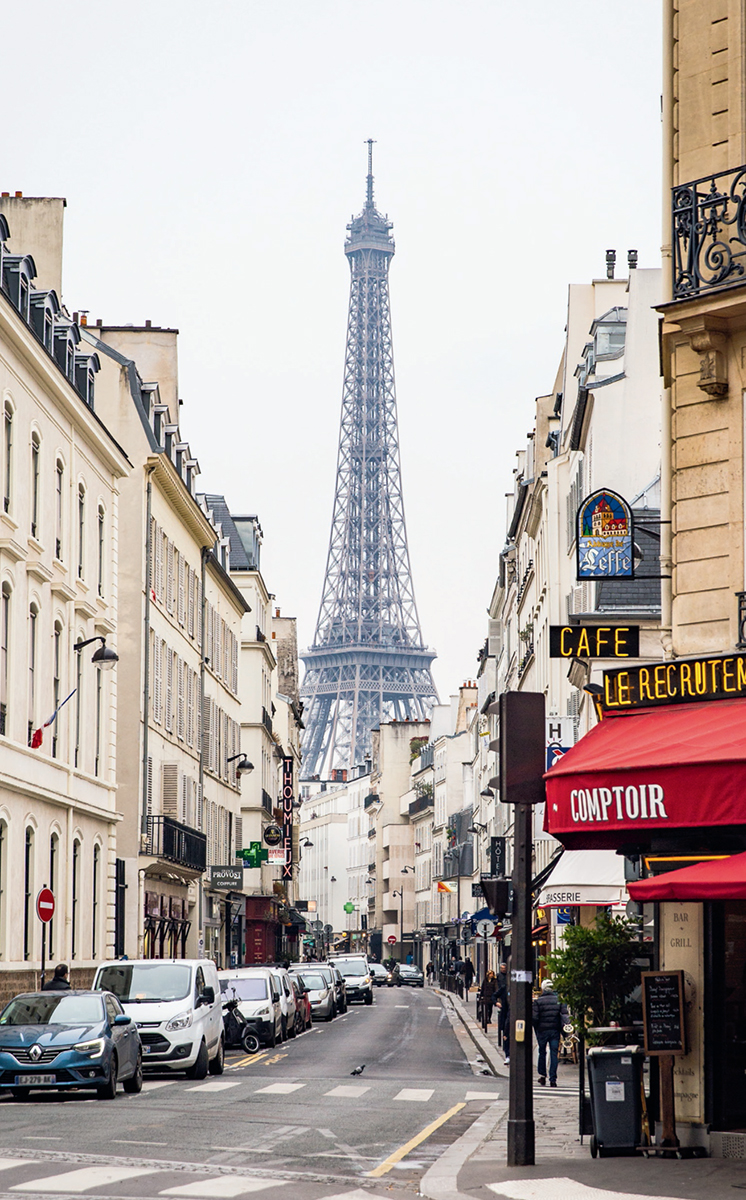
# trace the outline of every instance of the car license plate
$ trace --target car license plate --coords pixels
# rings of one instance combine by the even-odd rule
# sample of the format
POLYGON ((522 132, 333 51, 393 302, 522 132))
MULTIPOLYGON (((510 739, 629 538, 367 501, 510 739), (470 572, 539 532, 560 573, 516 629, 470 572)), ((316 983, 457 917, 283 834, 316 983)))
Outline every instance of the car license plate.
POLYGON ((143 1044, 142 1049, 143 1055, 148 1055, 151 1051, 151 1047, 143 1044))
POLYGON ((47 1085, 56 1083, 56 1074, 39 1074, 37 1075, 16 1075, 15 1080, 15 1086, 47 1085))

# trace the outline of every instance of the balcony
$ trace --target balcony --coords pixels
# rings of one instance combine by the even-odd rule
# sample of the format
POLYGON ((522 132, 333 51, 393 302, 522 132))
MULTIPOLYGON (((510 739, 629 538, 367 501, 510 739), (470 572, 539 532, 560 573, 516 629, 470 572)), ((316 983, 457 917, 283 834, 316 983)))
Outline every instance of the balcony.
POLYGON ((271 815, 273 814, 274 804, 271 795, 264 789, 262 789, 262 807, 267 813, 271 815))
POLYGON ((262 723, 265 729, 272 738, 273 736, 273 729, 271 716, 263 706, 262 711, 262 723))
POLYGON ((379 795, 376 793, 369 793, 364 799, 364 808, 367 809, 371 807, 374 804, 379 802, 379 795))
POLYGON ((153 816, 147 818, 147 840, 145 853, 155 856, 178 865, 201 873, 206 869, 207 847, 207 839, 206 835, 167 816, 153 816))
POLYGON ((434 807, 434 798, 432 794, 424 793, 409 804, 409 814, 410 818, 427 810, 434 807))
POLYGON ((689 299, 712 289, 720 289, 746 284, 746 228, 744 224, 743 209, 746 196, 746 165, 677 186, 672 189, 672 213, 674 260, 673 300, 689 299))

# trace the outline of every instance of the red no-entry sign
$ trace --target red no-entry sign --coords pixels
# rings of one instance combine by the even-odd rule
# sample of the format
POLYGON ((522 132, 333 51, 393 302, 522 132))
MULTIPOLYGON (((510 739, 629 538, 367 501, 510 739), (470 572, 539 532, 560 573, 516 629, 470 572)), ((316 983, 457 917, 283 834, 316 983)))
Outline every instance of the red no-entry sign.
POLYGON ((387 939, 388 944, 392 945, 396 944, 397 940, 396 936, 394 935, 389 935, 387 939))
POLYGON ((55 909, 55 898, 51 889, 44 887, 39 891, 36 901, 36 909, 37 915, 41 922, 46 923, 52 919, 55 909))

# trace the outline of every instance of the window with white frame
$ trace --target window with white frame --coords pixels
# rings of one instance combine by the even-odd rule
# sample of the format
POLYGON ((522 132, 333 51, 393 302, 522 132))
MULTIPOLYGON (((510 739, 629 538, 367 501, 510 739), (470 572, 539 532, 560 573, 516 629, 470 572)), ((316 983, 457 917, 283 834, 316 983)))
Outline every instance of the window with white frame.
POLYGON ((40 490, 40 467, 41 445, 38 432, 34 431, 31 438, 31 518, 30 527, 31 535, 38 540, 39 536, 40 490))
POLYGON ((10 513, 11 505, 13 454, 13 429, 14 411, 10 401, 6 401, 4 408, 4 436, 3 459, 4 474, 3 485, 3 507, 5 513, 10 513))

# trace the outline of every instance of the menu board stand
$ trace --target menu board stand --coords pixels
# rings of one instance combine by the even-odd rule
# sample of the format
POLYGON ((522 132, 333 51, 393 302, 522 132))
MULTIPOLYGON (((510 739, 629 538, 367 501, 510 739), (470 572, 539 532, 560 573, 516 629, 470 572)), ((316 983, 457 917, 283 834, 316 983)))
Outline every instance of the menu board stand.
POLYGON ((644 1043, 646 1054, 659 1057, 660 1109, 662 1132, 660 1148, 663 1152, 667 1151, 677 1152, 680 1144, 676 1134, 674 1080, 674 1058, 687 1053, 684 1005, 684 971, 661 971, 656 972, 642 972, 644 1043))

